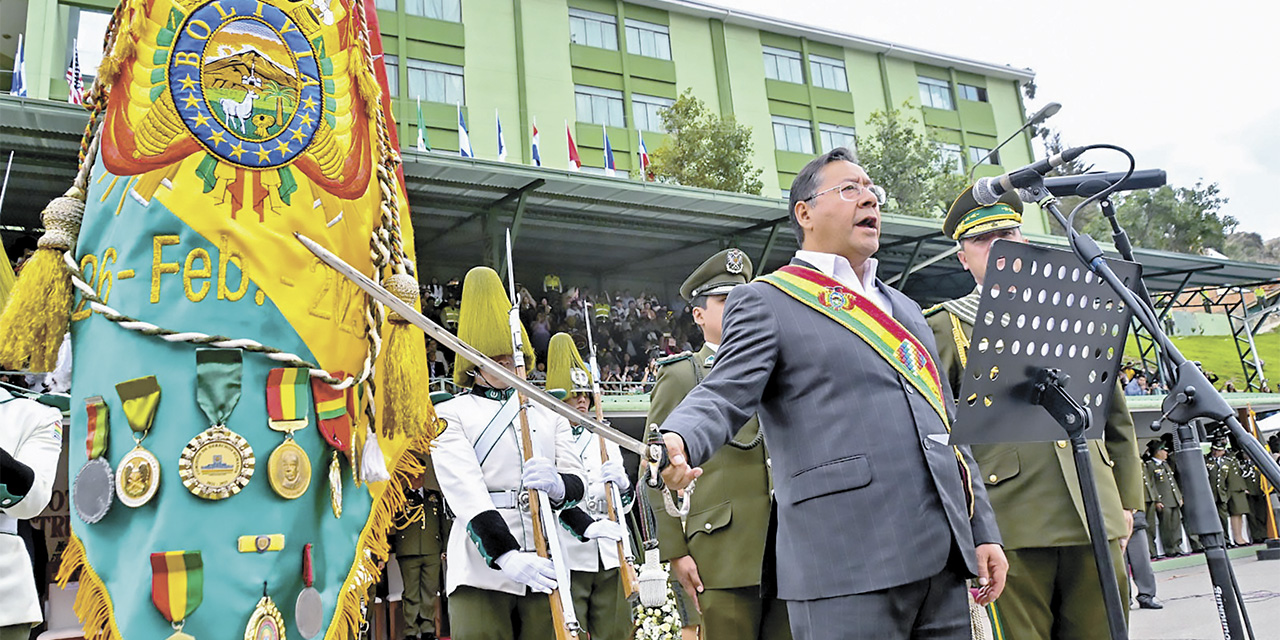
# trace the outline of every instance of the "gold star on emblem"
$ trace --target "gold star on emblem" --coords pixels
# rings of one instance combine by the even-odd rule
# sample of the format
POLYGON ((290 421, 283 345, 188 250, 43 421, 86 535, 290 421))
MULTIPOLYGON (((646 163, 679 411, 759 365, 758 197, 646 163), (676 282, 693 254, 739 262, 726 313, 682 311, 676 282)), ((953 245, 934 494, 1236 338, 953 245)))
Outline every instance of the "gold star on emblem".
POLYGON ((305 135, 299 127, 292 132, 292 139, 300 141, 305 140, 305 135))
POLYGON ((181 90, 194 91, 196 86, 195 79, 191 75, 187 75, 180 80, 181 84, 181 90))
POLYGON ((199 105, 199 99, 195 97, 194 93, 190 93, 182 100, 185 104, 184 108, 193 108, 199 105))
POLYGON ((239 160, 245 151, 241 143, 236 143, 229 152, 229 155, 233 156, 235 159, 239 160))
POLYGON ((300 118, 299 122, 301 127, 309 126, 312 122, 312 117, 308 114, 303 114, 300 118))
POLYGON ((302 106, 303 109, 314 110, 316 109, 316 104, 312 97, 308 97, 303 101, 302 106))
POLYGON ((214 144, 215 148, 220 144, 225 143, 224 137, 224 133, 221 131, 216 131, 209 136, 209 138, 214 144))
POLYGON ((283 157, 289 153, 290 149, 288 143, 285 141, 279 141, 278 145, 276 150, 280 151, 282 156, 283 157))
POLYGON ((210 119, 203 113, 196 113, 196 120, 195 124, 193 128, 198 128, 201 126, 205 126, 211 128, 208 123, 210 119))
POLYGON ((255 151, 258 160, 262 162, 269 161, 270 150, 261 147, 255 151))

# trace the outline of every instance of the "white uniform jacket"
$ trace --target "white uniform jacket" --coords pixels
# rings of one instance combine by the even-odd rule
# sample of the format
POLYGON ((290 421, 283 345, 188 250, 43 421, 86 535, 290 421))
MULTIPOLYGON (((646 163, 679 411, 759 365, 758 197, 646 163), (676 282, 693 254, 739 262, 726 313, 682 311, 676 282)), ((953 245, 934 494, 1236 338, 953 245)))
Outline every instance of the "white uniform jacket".
MULTIPOLYGON (((520 507, 524 497, 521 480, 523 465, 519 434, 520 424, 518 416, 504 424, 492 424, 505 403, 476 394, 464 394, 437 405, 437 415, 446 421, 447 427, 435 441, 431 457, 445 501, 456 517, 447 544, 446 592, 451 593, 461 585, 524 596, 527 587, 508 579, 488 563, 505 551, 501 548, 488 559, 481 549, 486 537, 485 532, 473 527, 473 518, 494 510, 500 515, 521 550, 534 551, 534 529, 528 509, 520 507), (477 443, 488 450, 479 452, 477 443)), ((536 455, 552 459, 566 482, 566 507, 580 501, 585 483, 585 474, 573 442, 573 432, 565 419, 538 405, 532 405, 526 410, 536 455)), ((552 527, 560 528, 554 514, 544 514, 552 527)))
MULTIPOLYGON (((608 518, 607 501, 604 482, 601 476, 602 462, 599 445, 600 437, 583 428, 574 438, 573 451, 578 454, 586 471, 587 483, 586 497, 575 507, 597 520, 608 518)), ((605 539, 583 541, 565 524, 559 527, 566 555, 570 563, 570 570, 578 572, 596 572, 602 569, 615 569, 619 567, 619 562, 616 541, 605 539)), ((606 442, 611 460, 622 461, 621 450, 616 443, 606 442)), ((630 511, 633 502, 631 492, 622 486, 624 514, 630 511)), ((621 517, 621 523, 626 527, 626 519, 621 517)))
POLYGON ((30 559, 22 539, 14 533, 17 521, 36 517, 44 510, 51 497, 62 441, 61 415, 58 410, 28 399, 15 397, 6 390, 0 388, 0 446, 17 461, 31 468, 34 475, 33 484, 22 499, 7 507, 0 508, 0 627, 23 624, 36 624, 43 621, 30 559))

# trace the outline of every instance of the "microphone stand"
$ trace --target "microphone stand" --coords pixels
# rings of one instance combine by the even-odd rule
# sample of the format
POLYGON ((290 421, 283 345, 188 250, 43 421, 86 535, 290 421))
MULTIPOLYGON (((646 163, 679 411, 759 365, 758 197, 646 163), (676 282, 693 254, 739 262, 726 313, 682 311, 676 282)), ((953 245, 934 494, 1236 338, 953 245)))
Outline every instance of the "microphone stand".
MULTIPOLYGON (((1174 424, 1175 458, 1178 479, 1184 495, 1184 524, 1190 534, 1197 535, 1203 547, 1225 639, 1255 637, 1225 547, 1224 538, 1194 420, 1209 419, 1226 424, 1240 446, 1269 481, 1280 487, 1280 467, 1243 427, 1231 407, 1210 383, 1201 369, 1182 354, 1163 331, 1151 306, 1126 287, 1111 269, 1101 249, 1089 235, 1076 232, 1058 208, 1056 197, 1044 187, 1044 177, 1034 172, 1019 172, 1011 176, 1014 186, 1054 216, 1068 234, 1073 250, 1082 263, 1108 284, 1117 296, 1132 309, 1158 346, 1162 370, 1170 370, 1169 392, 1164 401, 1162 419, 1174 424)), ((1119 223, 1111 218, 1113 229, 1121 228, 1119 223)))

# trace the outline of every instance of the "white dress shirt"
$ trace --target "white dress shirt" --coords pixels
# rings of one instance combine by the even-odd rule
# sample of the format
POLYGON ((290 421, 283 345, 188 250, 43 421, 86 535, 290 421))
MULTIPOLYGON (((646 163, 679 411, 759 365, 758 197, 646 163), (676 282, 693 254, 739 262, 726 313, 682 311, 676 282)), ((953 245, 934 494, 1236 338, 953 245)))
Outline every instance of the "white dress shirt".
POLYGON ((892 309, 889 300, 878 288, 876 282, 876 274, 878 262, 875 258, 866 258, 863 274, 861 280, 847 259, 841 255, 802 250, 795 253, 795 258, 811 264, 824 274, 833 278, 858 295, 866 298, 892 318, 892 309))

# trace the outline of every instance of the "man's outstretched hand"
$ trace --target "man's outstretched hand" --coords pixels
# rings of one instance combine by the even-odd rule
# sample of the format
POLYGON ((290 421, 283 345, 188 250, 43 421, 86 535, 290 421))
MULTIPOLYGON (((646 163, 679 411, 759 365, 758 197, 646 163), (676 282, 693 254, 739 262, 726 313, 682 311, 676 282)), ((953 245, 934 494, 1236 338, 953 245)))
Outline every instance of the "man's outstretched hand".
POLYGON ((689 466, 683 439, 679 435, 672 433, 667 433, 663 435, 668 458, 668 465, 662 472, 663 481, 668 489, 681 490, 687 487, 702 474, 702 468, 689 466))

